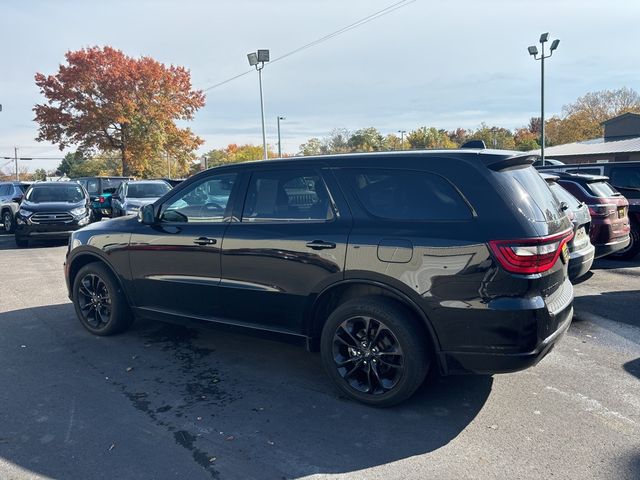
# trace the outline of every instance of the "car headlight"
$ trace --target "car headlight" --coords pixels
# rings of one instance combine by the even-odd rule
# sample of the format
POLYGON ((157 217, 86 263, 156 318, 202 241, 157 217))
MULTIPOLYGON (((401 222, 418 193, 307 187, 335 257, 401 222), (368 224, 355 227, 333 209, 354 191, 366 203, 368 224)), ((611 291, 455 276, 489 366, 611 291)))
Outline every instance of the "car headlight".
POLYGON ((18 214, 24 217, 30 217, 33 213, 32 211, 24 209, 25 208, 20 208, 18 212, 18 214))
POLYGON ((87 212, 87 211, 86 207, 79 207, 70 210, 70 213, 75 216, 81 216, 86 214, 87 212))

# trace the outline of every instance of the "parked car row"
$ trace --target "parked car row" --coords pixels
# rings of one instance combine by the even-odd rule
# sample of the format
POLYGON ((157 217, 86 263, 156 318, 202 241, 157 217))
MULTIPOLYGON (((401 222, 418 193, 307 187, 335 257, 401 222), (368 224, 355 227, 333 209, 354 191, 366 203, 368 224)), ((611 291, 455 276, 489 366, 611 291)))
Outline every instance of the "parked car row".
POLYGON ((118 216, 135 214, 140 206, 154 201, 163 194, 170 190, 171 186, 163 180, 153 180, 137 181, 124 178, 98 178, 59 182, 36 182, 32 184, 16 183, 0 184, 0 192, 10 192, 4 198, 5 202, 0 205, 4 231, 15 234, 15 242, 18 247, 28 247, 30 239, 44 238, 51 239, 68 237, 71 232, 100 219, 104 216, 118 216), (91 188, 92 196, 86 188, 91 188))

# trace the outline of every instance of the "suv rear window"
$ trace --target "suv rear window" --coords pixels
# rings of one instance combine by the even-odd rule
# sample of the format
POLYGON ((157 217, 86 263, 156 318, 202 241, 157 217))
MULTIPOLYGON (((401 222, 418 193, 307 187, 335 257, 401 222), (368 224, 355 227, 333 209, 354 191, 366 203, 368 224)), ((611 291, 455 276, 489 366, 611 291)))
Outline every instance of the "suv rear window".
POLYGON ((585 188, 596 197, 605 198, 622 195, 614 189, 610 184, 604 181, 588 182, 585 188))
POLYGON ((467 220, 472 218, 472 212, 469 206, 454 186, 442 177, 427 172, 406 170, 368 169, 343 169, 339 174, 354 192, 364 208, 370 215, 384 219, 418 221, 467 220))
POLYGON ((558 202, 552 193, 547 183, 537 172, 533 167, 528 166, 513 169, 501 170, 498 174, 503 181, 502 183, 508 193, 508 197, 515 205, 517 209, 531 221, 540 222, 547 222, 555 220, 562 216, 560 212, 558 202))
POLYGON ((555 182, 550 184, 551 190, 560 202, 565 202, 573 211, 583 203, 578 200, 570 193, 561 186, 555 182))

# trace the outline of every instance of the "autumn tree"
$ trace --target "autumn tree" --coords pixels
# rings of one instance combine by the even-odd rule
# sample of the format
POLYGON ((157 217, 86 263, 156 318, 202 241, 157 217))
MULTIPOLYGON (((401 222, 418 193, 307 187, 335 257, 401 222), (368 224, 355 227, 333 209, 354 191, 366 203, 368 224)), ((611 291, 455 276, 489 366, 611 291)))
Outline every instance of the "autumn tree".
MULTIPOLYGON (((230 144, 222 149, 215 149, 210 151, 205 154, 207 164, 209 168, 222 165, 263 159, 263 145, 243 144, 245 145, 230 144)), ((278 157, 269 145, 267 151, 268 158, 273 158, 278 157)))
POLYGON ((166 66, 149 57, 133 58, 111 47, 94 47, 66 53, 66 65, 61 65, 55 75, 36 74, 35 81, 47 102, 34 106, 35 120, 39 125, 38 141, 48 141, 58 144, 61 150, 73 145, 85 152, 117 152, 120 164, 119 173, 142 176, 155 169, 153 165, 165 158, 167 153, 186 167, 195 149, 204 142, 188 128, 181 128, 176 125, 176 120, 191 120, 197 110, 204 105, 205 99, 202 91, 192 89, 189 70, 178 66, 166 66))
POLYGON ((457 145, 451 141, 446 131, 437 129, 432 127, 428 128, 424 126, 407 133, 406 140, 411 149, 449 148, 455 148, 457 145))
POLYGON ((482 140, 488 148, 492 148, 510 150, 514 150, 516 146, 513 134, 510 130, 502 127, 490 126, 482 123, 481 126, 470 135, 469 139, 482 140))
POLYGON ((380 151, 384 149, 384 138, 380 132, 374 127, 367 128, 364 128, 356 131, 348 138, 347 145, 350 151, 357 152, 365 152, 380 151))

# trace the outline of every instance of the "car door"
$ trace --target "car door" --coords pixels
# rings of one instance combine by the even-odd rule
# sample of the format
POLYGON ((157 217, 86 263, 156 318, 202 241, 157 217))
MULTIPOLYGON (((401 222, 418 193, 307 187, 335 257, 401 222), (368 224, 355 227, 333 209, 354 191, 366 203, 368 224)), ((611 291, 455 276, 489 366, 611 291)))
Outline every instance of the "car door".
POLYGON ((309 167, 256 168, 249 179, 243 206, 238 212, 239 222, 229 223, 222 246, 222 275, 220 290, 225 316, 239 323, 276 331, 299 334, 304 332, 303 319, 309 296, 318 292, 324 287, 343 278, 346 248, 351 221, 347 206, 338 207, 341 197, 330 171, 309 167))
POLYGON ((130 245, 130 262, 134 288, 134 302, 138 308, 159 313, 209 319, 219 318, 219 295, 217 290, 220 280, 220 250, 222 239, 230 218, 230 199, 237 184, 237 172, 212 174, 185 185, 179 189, 161 205, 157 206, 157 220, 154 225, 139 225, 132 235, 130 245))

